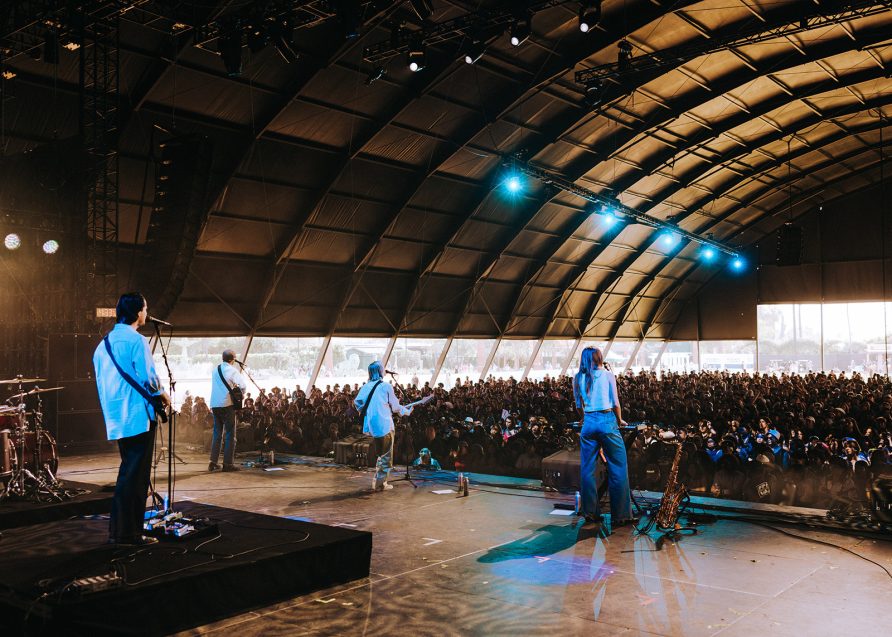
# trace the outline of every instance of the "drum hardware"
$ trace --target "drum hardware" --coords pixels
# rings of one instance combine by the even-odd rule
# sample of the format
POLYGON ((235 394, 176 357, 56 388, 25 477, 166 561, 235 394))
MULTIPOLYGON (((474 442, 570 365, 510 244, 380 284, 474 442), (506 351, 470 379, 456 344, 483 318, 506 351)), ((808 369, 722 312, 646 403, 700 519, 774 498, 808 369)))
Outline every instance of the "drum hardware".
POLYGON ((46 382, 47 379, 39 378, 25 378, 20 375, 13 379, 8 379, 0 380, 0 384, 19 384, 17 385, 42 382, 46 382))
MULTIPOLYGON (((19 376, 15 382, 18 386, 18 393, 7 399, 7 403, 18 399, 17 405, 4 406, 0 414, 0 478, 5 484, 0 492, 0 502, 8 498, 31 500, 35 502, 62 501, 74 497, 78 492, 66 490, 55 474, 58 468, 58 458, 55 439, 42 425, 43 416, 41 394, 50 391, 60 391, 61 387, 42 389, 36 386, 27 392, 21 387, 26 383, 42 379, 26 379, 19 376), (25 398, 32 395, 37 396, 36 408, 32 411, 26 411, 25 398)), ((0 383, 12 384, 7 380, 0 383)))

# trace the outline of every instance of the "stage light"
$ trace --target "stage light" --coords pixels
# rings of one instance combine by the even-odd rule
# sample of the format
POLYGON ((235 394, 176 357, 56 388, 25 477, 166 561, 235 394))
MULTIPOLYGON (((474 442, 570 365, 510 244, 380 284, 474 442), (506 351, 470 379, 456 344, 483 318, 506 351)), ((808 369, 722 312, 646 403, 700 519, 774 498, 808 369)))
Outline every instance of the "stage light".
POLYGON ((14 250, 18 249, 21 245, 21 239, 19 235, 15 233, 10 233, 5 236, 4 243, 5 247, 9 250, 14 250))
POLYGON ((532 19, 530 15, 526 15, 517 19, 512 25, 510 31, 510 43, 514 46, 519 46, 525 42, 531 35, 531 23, 532 19))
POLYGON ((671 247, 678 243, 679 239, 678 235, 675 233, 670 231, 662 234, 660 239, 662 244, 666 247, 671 247))
POLYGON ((582 33, 587 33, 591 30, 600 22, 601 16, 601 0, 593 0, 595 1, 582 2, 579 11, 579 28, 582 33))
POLYGON ((632 45, 627 40, 623 39, 618 44, 617 63, 621 73, 625 73, 631 71, 632 45))
POLYGON ((511 193, 517 193, 521 191, 523 187, 523 181, 519 175, 511 175, 505 180, 504 184, 507 190, 511 193))
POLYGON ((619 220, 615 213, 611 210, 608 210, 604 215, 604 222, 607 227, 611 227, 616 224, 619 220))
POLYGON ((49 240, 44 242, 42 248, 44 252, 49 255, 54 254, 58 251, 60 246, 58 242, 54 240, 49 240))
POLYGON ((745 265, 745 261, 740 257, 736 257, 732 260, 731 265, 732 269, 736 271, 740 271, 744 269, 745 265))
POLYGON ((240 25, 236 23, 225 33, 219 38, 217 46, 225 68, 228 77, 240 77, 243 68, 242 51, 242 34, 240 29, 240 25))
POLYGON ((485 52, 485 46, 483 42, 476 40, 470 44, 464 58, 466 64, 474 64, 482 58, 485 52))
POLYGON ((426 58, 424 44, 417 38, 413 38, 409 45, 407 53, 407 65, 412 72, 417 72, 423 69, 426 63, 425 56, 426 58))
POLYGON ((702 258, 706 261, 711 261, 715 258, 716 254, 714 249, 710 247, 705 247, 701 253, 702 258))

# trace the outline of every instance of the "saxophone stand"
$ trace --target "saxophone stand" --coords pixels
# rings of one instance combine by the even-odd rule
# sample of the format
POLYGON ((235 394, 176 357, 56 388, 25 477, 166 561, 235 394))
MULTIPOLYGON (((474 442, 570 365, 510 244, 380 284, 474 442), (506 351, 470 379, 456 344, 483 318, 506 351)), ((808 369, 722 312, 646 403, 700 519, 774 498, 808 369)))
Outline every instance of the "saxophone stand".
POLYGON ((690 535, 696 535, 699 530, 691 526, 682 525, 679 521, 684 508, 691 498, 685 490, 679 512, 672 527, 668 529, 661 527, 658 524, 656 527, 661 533, 655 542, 655 550, 661 551, 667 539, 675 543, 683 537, 686 531, 690 535))

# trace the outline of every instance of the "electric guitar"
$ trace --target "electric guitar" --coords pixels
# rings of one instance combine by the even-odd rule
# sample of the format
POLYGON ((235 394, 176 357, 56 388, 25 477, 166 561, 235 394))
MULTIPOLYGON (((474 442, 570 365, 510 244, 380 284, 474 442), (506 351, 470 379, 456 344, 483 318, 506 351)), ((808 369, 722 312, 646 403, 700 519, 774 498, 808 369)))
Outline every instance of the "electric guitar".
POLYGON ((419 400, 404 406, 406 408, 411 408, 415 406, 427 404, 429 402, 434 398, 434 394, 429 394, 431 395, 426 396, 419 400))

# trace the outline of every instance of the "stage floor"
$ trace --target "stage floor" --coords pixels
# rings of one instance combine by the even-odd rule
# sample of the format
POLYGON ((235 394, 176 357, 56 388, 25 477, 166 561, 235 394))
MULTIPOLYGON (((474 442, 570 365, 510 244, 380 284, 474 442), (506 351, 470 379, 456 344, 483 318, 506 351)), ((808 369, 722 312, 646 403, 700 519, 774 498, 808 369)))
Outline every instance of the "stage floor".
MULTIPOLYGON (((208 473, 206 454, 182 452, 187 464, 178 464, 176 498, 373 532, 371 577, 181 633, 255 636, 286 635, 470 635, 519 637, 529 635, 675 635, 772 636, 876 634, 888 622, 892 599, 892 579, 879 567, 833 547, 797 539, 763 527, 726 520, 701 527, 700 534, 655 551, 653 539, 635 536, 628 526, 608 535, 597 527, 582 526, 575 517, 551 515, 554 503, 566 497, 492 486, 476 487, 473 478, 467 499, 431 491, 454 488, 454 484, 396 482, 393 491, 370 493, 371 474, 308 458, 274 472, 248 468, 238 473, 208 473)), ((786 527, 789 532, 848 548, 892 570, 892 542, 786 527)), ((100 485, 114 480, 118 461, 114 454, 62 458, 61 477, 100 485)), ((522 484, 523 480, 499 479, 507 486, 522 484)))

